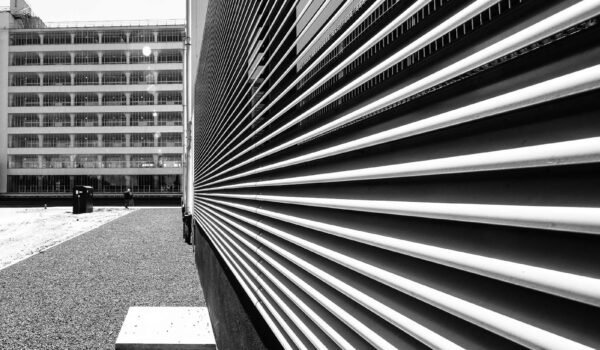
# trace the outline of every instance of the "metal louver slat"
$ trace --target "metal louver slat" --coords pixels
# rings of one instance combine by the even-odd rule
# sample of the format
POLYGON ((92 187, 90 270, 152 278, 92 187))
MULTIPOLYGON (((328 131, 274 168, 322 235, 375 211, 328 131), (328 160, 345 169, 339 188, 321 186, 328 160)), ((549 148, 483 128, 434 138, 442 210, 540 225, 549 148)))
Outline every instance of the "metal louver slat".
POLYGON ((206 30, 203 48, 199 63, 195 108, 194 218, 198 235, 205 237, 259 313, 284 349, 394 349, 417 348, 448 349, 590 349, 600 347, 600 254, 600 188, 596 179, 600 164, 600 124, 597 101, 600 96, 600 25, 600 2, 592 0, 537 1, 517 0, 447 0, 261 1, 241 7, 238 1, 209 1, 207 18, 217 18, 240 37, 230 41, 227 34, 206 30))

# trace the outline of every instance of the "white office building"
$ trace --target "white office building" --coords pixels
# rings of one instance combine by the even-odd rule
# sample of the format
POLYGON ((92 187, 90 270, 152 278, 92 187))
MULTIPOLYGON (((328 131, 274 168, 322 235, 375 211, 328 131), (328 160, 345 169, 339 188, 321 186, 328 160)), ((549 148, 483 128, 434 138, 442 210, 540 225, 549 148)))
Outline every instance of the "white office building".
POLYGON ((113 23, 44 23, 34 15, 23 0, 13 1, 10 8, 0 8, 0 193, 53 193, 70 192, 74 185, 91 185, 97 192, 108 193, 120 192, 129 187, 136 193, 176 193, 181 191, 183 126, 183 53, 184 21, 113 23))

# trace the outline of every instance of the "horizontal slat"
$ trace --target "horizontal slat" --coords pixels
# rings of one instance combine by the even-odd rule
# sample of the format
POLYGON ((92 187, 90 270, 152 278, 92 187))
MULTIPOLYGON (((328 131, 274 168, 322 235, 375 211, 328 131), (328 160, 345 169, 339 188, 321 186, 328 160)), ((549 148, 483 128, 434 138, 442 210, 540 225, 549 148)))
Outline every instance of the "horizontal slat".
POLYGON ((239 216, 235 216, 238 218, 287 241, 293 243, 314 253, 348 268, 361 274, 419 299, 478 325, 528 347, 550 349, 592 349, 588 347, 531 325, 493 311, 414 281, 395 274, 350 256, 346 256, 335 251, 280 230, 267 224, 239 216))
MULTIPOLYGON (((410 137, 493 116, 510 111, 600 88, 600 65, 588 68, 489 99, 431 117, 342 144, 290 159, 217 180, 205 185, 211 190, 242 188, 253 186, 272 186, 314 183, 321 182, 359 180, 364 177, 352 176, 346 178, 332 174, 328 176, 310 176, 288 179, 264 181, 234 185, 214 187, 215 184, 324 158, 410 137)), ((464 171, 477 171, 502 169, 502 165, 484 168, 481 162, 474 166, 462 166, 463 170, 458 165, 462 159, 477 158, 473 156, 466 157, 454 157, 439 161, 437 167, 434 160, 403 166, 406 170, 397 169, 388 177, 416 176, 464 171), (420 164, 425 165, 426 170, 421 170, 420 164)), ((484 158, 498 154, 509 161, 497 159, 507 168, 513 168, 548 165, 569 164, 569 160, 565 163, 542 160, 541 155, 549 150, 538 147, 517 149, 512 152, 527 153, 531 150, 536 155, 520 154, 512 161, 510 151, 483 153, 484 158), (519 158, 523 159, 529 156, 529 161, 519 165, 519 158), (534 151, 541 148, 541 152, 534 151)), ((563 146, 569 149, 563 152, 569 154, 562 158, 574 158, 572 163, 576 163, 576 159, 584 159, 585 155, 577 154, 578 149, 575 142, 572 146, 568 143, 563 146)), ((365 179, 376 178, 366 176, 365 179)), ((588 161, 593 161, 593 155, 588 161)), ((485 160, 488 164, 493 161, 485 160)))
POLYGON ((304 227, 373 246, 449 266, 534 289, 594 305, 600 307, 600 280, 583 276, 497 259, 434 246, 417 243, 376 234, 362 230, 306 219, 300 216, 292 216, 270 210, 239 204, 225 202, 207 198, 210 202, 229 206, 278 220, 295 224, 304 227))
MULTIPOLYGON (((219 246, 219 242, 215 242, 215 244, 222 254, 223 258, 227 259, 232 271, 236 277, 237 281, 241 284, 247 294, 252 300, 254 304, 279 340, 284 347, 289 349, 291 346, 286 339, 276 323, 272 319, 271 315, 264 307, 261 300, 255 295, 256 287, 251 284, 248 284, 247 281, 250 281, 247 276, 242 273, 231 261, 231 259, 227 253, 219 246)), ((201 219, 201 223, 206 232, 210 234, 212 231, 209 225, 206 225, 201 219)))
MULTIPOLYGON (((453 343, 410 319, 338 278, 319 269, 308 261, 302 260, 296 255, 291 252, 283 250, 275 244, 264 237, 257 235, 253 237, 261 243, 300 266, 340 291, 362 304, 362 305, 386 319, 396 326, 430 347, 434 349, 462 349, 459 346, 453 343)), ((362 323, 353 316, 337 306, 338 303, 334 300, 328 300, 321 295, 317 299, 326 305, 344 322, 353 328, 373 345, 379 348, 392 348, 394 347, 368 328, 370 326, 362 323)), ((235 223, 214 211, 209 212, 247 234, 250 233, 247 228, 235 223)), ((222 212, 246 222, 249 221, 245 218, 241 217, 221 208, 217 208, 222 212)), ((294 275, 286 274, 292 278, 294 275)))
POLYGON ((253 262, 254 258, 241 249, 223 230, 208 219, 217 241, 221 242, 222 246, 231 247, 236 249, 228 249, 230 253, 245 269, 251 277, 253 281, 257 281, 260 286, 260 290, 265 292, 269 297, 279 308, 287 318, 289 323, 297 327, 298 331, 294 331, 285 321, 279 321, 284 323, 283 327, 299 349, 306 349, 314 347, 318 349, 325 349, 326 347, 313 331, 313 329, 302 319, 304 315, 293 309, 291 305, 283 296, 281 292, 272 288, 270 284, 265 281, 261 274, 256 270, 253 262))
POLYGON ((461 221, 552 230, 568 231, 595 234, 600 234, 600 208, 574 207, 531 206, 451 203, 411 202, 371 200, 361 200, 345 198, 320 198, 230 194, 218 194, 212 193, 205 196, 246 199, 300 205, 385 214, 420 217, 436 219, 461 221))
MULTIPOLYGON (((250 122, 245 125, 240 132, 244 132, 257 120, 261 117, 290 90, 295 86, 331 52, 341 44, 345 38, 349 36, 353 30, 381 5, 382 1, 375 1, 351 26, 344 31, 337 40, 330 44, 328 48, 310 65, 286 88, 277 96, 250 122)), ((425 5, 426 1, 420 0, 396 19, 393 26, 389 26, 385 28, 376 35, 377 40, 374 39, 362 46, 353 53, 354 59, 377 43, 382 38, 395 26, 402 22, 415 13, 415 11, 425 5)), ((292 103, 288 104, 284 109, 280 111, 272 118, 241 142, 246 142, 246 141, 273 121, 278 118, 300 101, 307 96, 327 79, 321 79, 319 85, 315 84, 312 89, 304 93, 292 103)), ((290 70, 293 67, 308 53, 311 46, 318 41, 320 35, 326 33, 327 25, 317 35, 298 56, 296 60, 289 66, 290 70)), ((329 72, 330 78, 342 70, 351 60, 346 60, 345 64, 340 64, 333 71, 329 72)), ((258 104, 277 86, 281 79, 278 79, 257 103, 258 104)), ((231 142, 220 149, 225 151, 231 143, 231 142)), ((328 25, 333 23, 336 18, 332 18, 328 23, 328 25)), ((250 114, 245 114, 242 120, 248 118, 250 114)), ((256 92, 248 102, 249 103, 256 96, 256 92)), ((236 127, 242 126, 239 123, 236 127)), ((200 158, 200 163, 204 160, 200 158)), ((214 157, 215 153, 210 156, 214 157)))
MULTIPOLYGON (((228 168, 224 171, 208 178, 223 174, 267 156, 325 133, 384 107, 390 105, 476 68, 534 43, 562 30, 600 14, 600 4, 594 1, 582 1, 567 9, 490 46, 439 71, 394 92, 325 125, 303 134, 279 145, 228 168)), ((235 155, 222 163, 221 167, 253 149, 272 137, 265 137, 259 142, 235 155)), ((456 23, 449 19, 453 27, 465 21, 474 14, 470 9, 457 14, 456 23)), ((270 134, 275 136, 304 119, 310 113, 306 113, 294 119, 278 130, 270 134)), ((362 77, 361 83, 375 75, 366 73, 362 77)), ((419 48, 431 42, 432 38, 423 43, 419 48)), ((397 62, 392 62, 384 66, 387 68, 397 62)), ((407 54, 400 57, 405 58, 407 54)))
POLYGON ((600 336, 592 327, 600 312, 600 269, 593 248, 600 243, 600 212, 594 178, 600 163, 600 139, 597 98, 600 91, 600 43, 600 3, 595 0, 555 0, 544 2, 517 0, 414 0, 402 2, 391 0, 294 0, 257 2, 248 7, 232 0, 210 1, 195 90, 194 217, 202 251, 213 249, 239 295, 247 294, 257 309, 246 308, 273 330, 257 329, 263 337, 275 337, 285 349, 373 348, 492 349, 588 349, 600 347, 600 336))

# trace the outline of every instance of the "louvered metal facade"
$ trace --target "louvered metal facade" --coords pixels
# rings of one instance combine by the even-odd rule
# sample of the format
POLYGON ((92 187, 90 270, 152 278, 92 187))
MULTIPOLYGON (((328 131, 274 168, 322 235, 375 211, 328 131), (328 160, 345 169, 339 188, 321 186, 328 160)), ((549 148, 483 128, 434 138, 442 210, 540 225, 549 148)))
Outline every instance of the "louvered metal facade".
POLYGON ((349 1, 311 0, 210 1, 195 93, 195 156, 194 220, 284 349, 398 349, 421 348, 450 349, 586 349, 600 347, 600 26, 600 1, 454 0, 361 0, 349 1))

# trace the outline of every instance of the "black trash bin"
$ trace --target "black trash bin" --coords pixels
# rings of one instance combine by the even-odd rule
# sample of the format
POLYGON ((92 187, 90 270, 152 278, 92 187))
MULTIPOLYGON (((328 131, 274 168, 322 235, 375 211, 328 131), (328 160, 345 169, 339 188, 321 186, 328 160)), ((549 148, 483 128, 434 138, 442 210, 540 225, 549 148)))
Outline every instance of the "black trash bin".
POLYGON ((75 186, 73 189, 73 213, 76 214, 85 213, 89 213, 93 212, 93 187, 87 186, 75 186))

